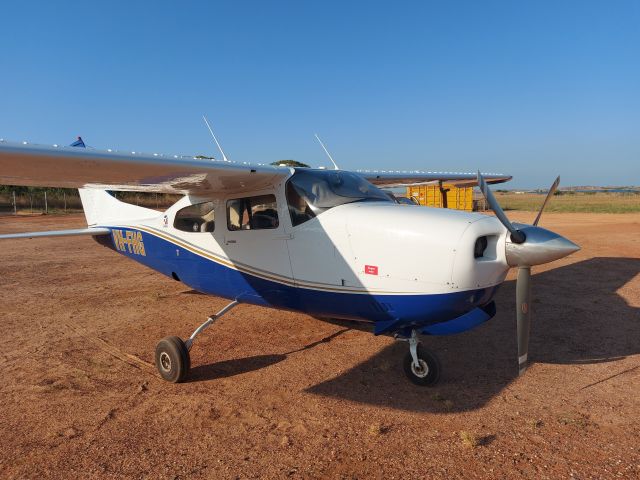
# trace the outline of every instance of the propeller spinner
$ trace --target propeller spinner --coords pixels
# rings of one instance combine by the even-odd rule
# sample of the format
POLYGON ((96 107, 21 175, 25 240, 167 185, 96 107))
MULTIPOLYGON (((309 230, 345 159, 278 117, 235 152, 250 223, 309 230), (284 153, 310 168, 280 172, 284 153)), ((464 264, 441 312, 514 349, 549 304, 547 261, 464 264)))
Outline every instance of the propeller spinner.
POLYGON ((527 368, 529 336, 531 319, 530 303, 531 297, 531 266, 547 263, 564 257, 579 250, 579 246, 567 239, 553 232, 537 226, 543 211, 548 201, 554 194, 559 184, 560 177, 557 178, 551 187, 535 220, 533 225, 511 223, 493 195, 481 173, 478 171, 478 184, 485 198, 496 216, 510 233, 510 237, 506 244, 506 256, 509 266, 518 267, 516 287, 517 331, 519 374, 523 373, 527 368))

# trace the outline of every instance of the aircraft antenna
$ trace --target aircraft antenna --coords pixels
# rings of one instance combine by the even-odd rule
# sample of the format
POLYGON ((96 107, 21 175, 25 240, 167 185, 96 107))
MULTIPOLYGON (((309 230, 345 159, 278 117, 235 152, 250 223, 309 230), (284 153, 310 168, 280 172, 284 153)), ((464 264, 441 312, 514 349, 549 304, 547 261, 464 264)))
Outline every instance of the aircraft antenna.
POLYGON ((217 146, 220 151, 224 161, 228 163, 228 160, 223 150, 214 133, 206 117, 206 116, 203 115, 203 119, 213 139, 217 146))
POLYGON ((328 157, 333 164, 335 170, 339 170, 339 168, 338 166, 325 146, 317 134, 314 135, 322 147, 328 157))

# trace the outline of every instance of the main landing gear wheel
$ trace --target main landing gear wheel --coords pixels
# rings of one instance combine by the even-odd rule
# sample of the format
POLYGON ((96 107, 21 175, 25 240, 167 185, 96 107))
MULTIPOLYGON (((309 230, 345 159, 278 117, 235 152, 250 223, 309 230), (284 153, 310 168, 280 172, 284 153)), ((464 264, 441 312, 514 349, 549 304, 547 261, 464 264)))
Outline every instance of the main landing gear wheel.
POLYGON ((411 352, 407 352, 403 362, 403 366, 405 373, 411 382, 420 386, 432 386, 436 384, 440 378, 441 366, 437 356, 422 346, 418 345, 416 351, 418 361, 418 365, 414 364, 413 356, 411 352))
POLYGON ((163 379, 173 383, 181 383, 186 377, 190 367, 190 360, 189 351, 184 342, 178 337, 172 335, 161 340, 158 344, 155 351, 155 363, 158 370, 163 379))
POLYGON ((190 368, 190 357, 189 353, 197 336, 210 326, 218 319, 240 303, 234 300, 214 315, 210 317, 195 330, 186 342, 175 336, 166 337, 159 342, 156 348, 155 355, 155 364, 160 374, 164 380, 174 383, 178 383, 184 381, 190 368))

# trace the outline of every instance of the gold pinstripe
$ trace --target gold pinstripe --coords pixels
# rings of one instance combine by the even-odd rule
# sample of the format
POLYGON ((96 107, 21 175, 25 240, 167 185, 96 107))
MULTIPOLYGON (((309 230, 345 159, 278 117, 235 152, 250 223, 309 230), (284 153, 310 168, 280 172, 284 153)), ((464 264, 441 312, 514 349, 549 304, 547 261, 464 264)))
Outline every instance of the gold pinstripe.
POLYGON ((152 227, 137 225, 124 226, 119 228, 126 228, 137 229, 160 238, 202 257, 206 258, 217 263, 244 273, 247 273, 260 278, 294 287, 299 287, 316 290, 344 293, 365 293, 405 295, 414 294, 420 294, 415 292, 371 291, 364 288, 357 289, 346 287, 331 286, 311 282, 295 281, 294 279, 250 268, 242 264, 235 264, 226 259, 184 241, 174 236, 161 231, 152 227))

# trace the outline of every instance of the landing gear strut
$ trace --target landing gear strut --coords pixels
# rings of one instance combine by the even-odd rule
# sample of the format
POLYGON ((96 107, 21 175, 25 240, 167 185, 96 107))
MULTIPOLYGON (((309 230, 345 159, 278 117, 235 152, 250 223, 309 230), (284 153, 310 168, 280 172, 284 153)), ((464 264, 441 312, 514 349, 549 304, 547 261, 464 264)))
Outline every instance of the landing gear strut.
POLYGON ((163 379, 173 383, 181 383, 186 377, 190 368, 190 357, 189 352, 193 345, 195 338, 218 319, 237 305, 238 301, 233 301, 217 313, 209 318, 193 332, 189 339, 185 341, 175 336, 164 337, 158 344, 155 351, 155 363, 158 370, 163 379))
POLYGON ((420 386, 434 386, 438 381, 440 376, 441 368, 440 363, 436 355, 420 345, 416 330, 412 330, 410 338, 398 338, 409 343, 409 351, 406 355, 403 362, 403 366, 405 373, 411 382, 420 386))

